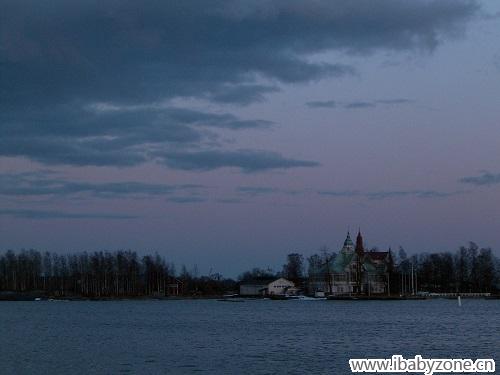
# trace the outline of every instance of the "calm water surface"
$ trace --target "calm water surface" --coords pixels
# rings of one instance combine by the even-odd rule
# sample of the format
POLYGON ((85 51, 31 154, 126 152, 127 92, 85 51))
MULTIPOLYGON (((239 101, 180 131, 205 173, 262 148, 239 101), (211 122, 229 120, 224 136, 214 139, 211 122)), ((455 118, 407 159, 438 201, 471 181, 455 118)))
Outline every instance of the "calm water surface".
POLYGON ((349 374, 348 359, 362 357, 385 358, 397 353, 408 357, 420 354, 428 358, 494 358, 500 366, 500 300, 464 300, 461 308, 452 300, 406 301, 274 301, 259 300, 240 303, 226 303, 213 300, 190 301, 43 302, 0 302, 0 374, 188 374, 200 372, 210 374, 349 374))

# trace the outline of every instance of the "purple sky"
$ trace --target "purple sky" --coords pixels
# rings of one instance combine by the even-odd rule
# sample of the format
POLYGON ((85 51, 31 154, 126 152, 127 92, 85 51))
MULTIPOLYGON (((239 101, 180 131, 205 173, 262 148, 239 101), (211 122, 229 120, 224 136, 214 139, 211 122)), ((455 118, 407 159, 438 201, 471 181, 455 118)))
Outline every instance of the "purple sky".
POLYGON ((500 151, 500 5, 495 1, 443 0, 373 2, 369 1, 214 1, 209 10, 204 1, 152 2, 27 2, 1 1, 0 23, 0 249, 35 248, 60 252, 129 249, 143 253, 156 251, 177 264, 232 276, 254 266, 279 268, 290 251, 311 254, 325 245, 337 252, 348 228, 362 227, 366 244, 382 248, 403 246, 409 253, 453 250, 470 240, 500 250, 500 151))

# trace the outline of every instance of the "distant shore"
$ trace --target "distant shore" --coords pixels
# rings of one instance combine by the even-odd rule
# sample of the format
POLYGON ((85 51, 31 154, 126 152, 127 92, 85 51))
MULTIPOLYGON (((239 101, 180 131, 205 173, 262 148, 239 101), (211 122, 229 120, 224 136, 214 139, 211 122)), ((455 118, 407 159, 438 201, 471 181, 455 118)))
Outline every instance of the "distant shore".
MULTIPOLYGON (((223 295, 178 296, 133 296, 111 297, 92 297, 69 295, 64 296, 58 295, 49 295, 42 293, 31 292, 27 293, 9 292, 0 292, 0 301, 63 301, 110 301, 133 300, 162 300, 166 301, 185 300, 229 300, 235 297, 245 300, 266 299, 270 297, 248 297, 236 296, 228 298, 223 295)), ((325 300, 334 301, 393 301, 416 300, 439 299, 456 299, 456 296, 401 296, 397 295, 385 296, 364 296, 328 296, 325 300)), ((464 295, 460 298, 473 299, 477 299, 500 300, 500 294, 487 296, 470 296, 464 295)), ((282 300, 287 298, 271 298, 269 299, 282 300)))
POLYGON ((132 300, 186 300, 209 299, 215 299, 222 298, 222 295, 187 296, 133 296, 111 297, 92 297, 68 295, 66 296, 58 296, 35 293, 0 292, 0 301, 42 301, 55 300, 78 301, 109 301, 132 300))

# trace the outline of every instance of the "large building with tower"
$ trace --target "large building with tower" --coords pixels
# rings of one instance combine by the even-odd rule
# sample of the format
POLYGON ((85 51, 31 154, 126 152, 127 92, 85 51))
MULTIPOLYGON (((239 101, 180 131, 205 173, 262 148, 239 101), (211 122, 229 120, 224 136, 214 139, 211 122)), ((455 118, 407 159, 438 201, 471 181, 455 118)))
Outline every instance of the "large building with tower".
POLYGON ((367 251, 364 247, 363 238, 359 230, 356 240, 356 244, 353 243, 349 231, 340 252, 333 259, 322 266, 321 271, 314 280, 311 280, 310 288, 312 292, 322 291, 327 294, 340 296, 345 295, 389 295, 391 291, 390 286, 390 277, 393 267, 393 260, 390 249, 387 251, 367 251))

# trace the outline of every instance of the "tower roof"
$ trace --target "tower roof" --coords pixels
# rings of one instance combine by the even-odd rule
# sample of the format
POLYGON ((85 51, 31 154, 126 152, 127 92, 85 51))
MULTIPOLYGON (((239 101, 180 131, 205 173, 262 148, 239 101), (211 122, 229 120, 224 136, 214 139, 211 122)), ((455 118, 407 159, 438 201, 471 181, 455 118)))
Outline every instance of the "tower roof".
POLYGON ((347 236, 344 242, 344 247, 353 247, 354 245, 352 240, 351 239, 349 231, 347 232, 347 236))
POLYGON ((358 234, 356 240, 356 247, 355 249, 357 253, 362 254, 364 251, 363 239, 361 233, 359 229, 358 234))
POLYGON ((354 252, 354 246, 353 241, 352 241, 350 236, 350 232, 348 230, 347 235, 347 236, 344 242, 341 252, 348 253, 354 252))

